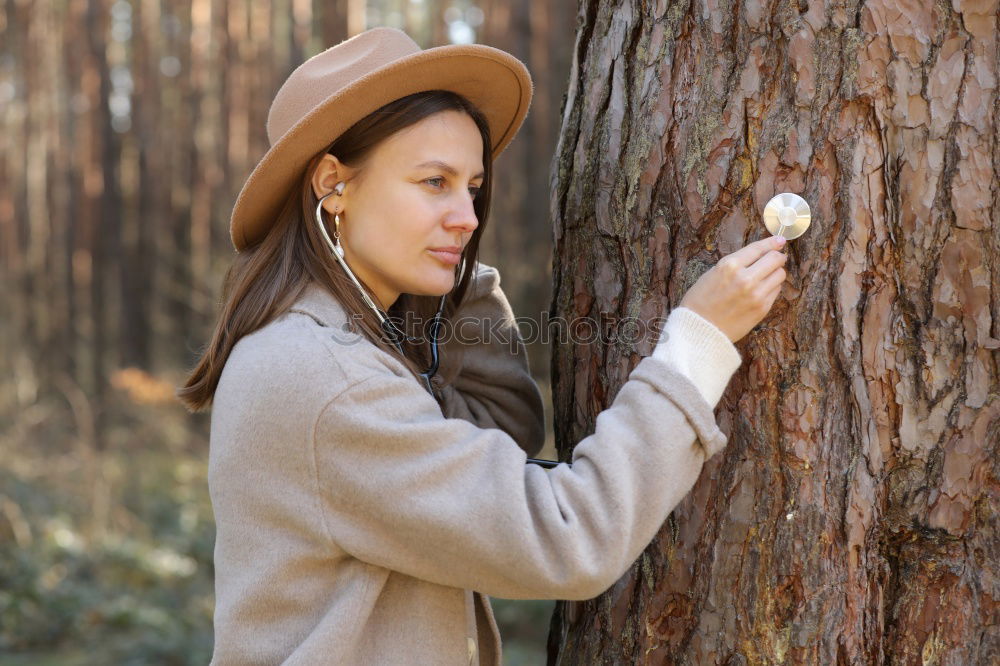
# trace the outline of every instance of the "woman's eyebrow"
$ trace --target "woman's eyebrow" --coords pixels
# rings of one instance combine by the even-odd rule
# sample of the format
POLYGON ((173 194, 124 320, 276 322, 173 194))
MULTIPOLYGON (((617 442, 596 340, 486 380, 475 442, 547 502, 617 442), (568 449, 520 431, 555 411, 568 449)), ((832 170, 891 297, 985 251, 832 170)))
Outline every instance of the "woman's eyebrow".
MULTIPOLYGON (((439 160, 432 160, 416 165, 416 168, 433 167, 438 168, 448 173, 453 176, 457 176, 458 174, 457 170, 449 164, 439 160)), ((472 178, 484 178, 484 172, 481 171, 472 178)))

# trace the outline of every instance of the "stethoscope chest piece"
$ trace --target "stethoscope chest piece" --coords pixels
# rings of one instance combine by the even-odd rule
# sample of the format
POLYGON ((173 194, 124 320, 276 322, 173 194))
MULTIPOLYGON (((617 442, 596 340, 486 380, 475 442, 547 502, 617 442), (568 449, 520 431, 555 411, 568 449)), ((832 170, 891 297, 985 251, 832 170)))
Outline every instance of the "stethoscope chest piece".
POLYGON ((781 236, 789 240, 801 236, 809 227, 811 220, 811 214, 809 204, 801 197, 792 193, 781 193, 770 199, 763 209, 763 217, 766 228, 774 236, 781 236))

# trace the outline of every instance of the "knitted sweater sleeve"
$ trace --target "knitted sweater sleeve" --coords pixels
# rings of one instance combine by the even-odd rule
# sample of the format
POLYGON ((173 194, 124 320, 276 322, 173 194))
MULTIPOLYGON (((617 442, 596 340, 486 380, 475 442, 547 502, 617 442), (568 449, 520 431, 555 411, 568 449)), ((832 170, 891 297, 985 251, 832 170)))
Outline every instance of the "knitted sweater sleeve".
POLYGON ((654 355, 640 361, 609 407, 597 417, 595 431, 575 446, 571 465, 561 464, 550 470, 525 463, 526 453, 505 431, 480 428, 466 420, 444 418, 435 400, 412 379, 389 374, 363 379, 328 400, 315 423, 311 457, 323 527, 331 545, 363 561, 432 582, 506 598, 589 599, 615 583, 657 533, 666 517, 697 480, 704 461, 724 447, 726 439, 698 388, 671 364, 654 355))
POLYGON ((652 355, 670 365, 695 385, 706 402, 714 408, 720 399, 731 377, 743 361, 738 351, 725 334, 712 323, 688 308, 679 306, 670 313, 663 333, 652 355))

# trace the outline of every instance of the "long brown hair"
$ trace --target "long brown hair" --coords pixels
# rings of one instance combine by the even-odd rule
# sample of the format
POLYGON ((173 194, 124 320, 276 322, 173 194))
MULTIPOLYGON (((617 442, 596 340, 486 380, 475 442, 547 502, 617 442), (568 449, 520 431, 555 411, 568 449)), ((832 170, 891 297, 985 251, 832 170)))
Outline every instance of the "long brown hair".
MULTIPOLYGON (((430 362, 425 344, 404 343, 402 357, 384 334, 376 315, 366 306, 357 289, 333 258, 313 219, 318 200, 311 186, 312 176, 326 152, 335 155, 342 163, 362 171, 366 160, 379 143, 395 133, 441 111, 454 110, 469 114, 481 132, 484 149, 484 180, 473 205, 479 224, 463 251, 465 269, 447 298, 443 316, 450 317, 462 300, 476 267, 479 243, 488 218, 491 196, 492 172, 491 136, 486 118, 470 101, 454 92, 437 90, 412 94, 385 105, 353 125, 309 162, 297 186, 290 192, 271 229, 259 243, 237 254, 224 278, 221 310, 210 341, 177 397, 193 412, 210 406, 224 366, 234 345, 244 336, 257 330, 289 310, 309 282, 314 280, 334 295, 355 318, 355 322, 370 341, 400 358, 415 375, 430 362)), ((402 295, 387 312, 392 318, 428 322, 436 311, 440 297, 402 295)))

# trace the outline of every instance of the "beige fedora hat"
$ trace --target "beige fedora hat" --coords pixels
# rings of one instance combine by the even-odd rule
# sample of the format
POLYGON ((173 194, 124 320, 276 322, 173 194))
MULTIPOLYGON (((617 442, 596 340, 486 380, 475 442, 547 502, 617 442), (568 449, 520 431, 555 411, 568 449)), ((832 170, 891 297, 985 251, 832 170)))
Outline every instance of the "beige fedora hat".
POLYGON ((356 122, 386 104, 410 94, 431 90, 448 90, 465 96, 483 112, 491 128, 493 159, 509 144, 526 116, 532 95, 532 79, 523 63, 504 51, 483 45, 449 45, 422 50, 408 35, 397 29, 381 27, 365 31, 310 58, 292 72, 276 94, 269 111, 266 128, 270 147, 245 181, 233 209, 230 225, 231 239, 238 252, 259 242, 271 227, 289 191, 299 179, 310 160, 356 122))

